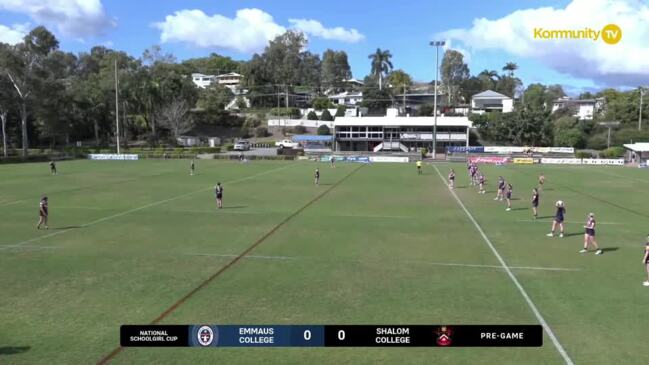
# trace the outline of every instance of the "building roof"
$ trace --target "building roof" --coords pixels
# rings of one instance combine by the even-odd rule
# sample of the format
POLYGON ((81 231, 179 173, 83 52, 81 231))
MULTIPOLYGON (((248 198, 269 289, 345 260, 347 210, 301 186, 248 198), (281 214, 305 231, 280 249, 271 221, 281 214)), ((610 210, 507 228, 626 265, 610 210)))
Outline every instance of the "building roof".
POLYGON ((294 142, 329 142, 333 140, 333 136, 331 135, 295 135, 291 137, 294 142))
MULTIPOLYGON (((402 117, 398 116, 390 117, 385 116, 381 117, 339 117, 335 118, 334 125, 337 126, 429 126, 433 126, 435 121, 435 117, 402 117)), ((454 126, 463 127, 472 127, 472 124, 467 117, 443 117, 437 116, 437 125, 448 127, 454 126)))
POLYGON ((360 92, 346 92, 348 91, 337 94, 328 96, 328 98, 332 99, 336 99, 348 97, 362 97, 363 93, 359 91, 360 92))
POLYGON ((472 96, 472 99, 478 99, 483 98, 488 99, 492 99, 496 98, 501 99, 511 99, 511 98, 507 96, 497 92, 491 90, 487 90, 480 93, 476 94, 472 96))
POLYGON ((597 102, 601 102, 605 100, 603 98, 593 99, 577 99, 565 98, 561 98, 554 101, 555 104, 560 104, 564 103, 569 104, 596 104, 597 102))
POLYGON ((642 142, 644 143, 624 144, 624 147, 630 150, 637 152, 649 152, 649 143, 647 142, 642 142))
POLYGON ((217 78, 226 77, 242 77, 242 75, 234 72, 229 72, 231 73, 220 74, 216 76, 217 78))

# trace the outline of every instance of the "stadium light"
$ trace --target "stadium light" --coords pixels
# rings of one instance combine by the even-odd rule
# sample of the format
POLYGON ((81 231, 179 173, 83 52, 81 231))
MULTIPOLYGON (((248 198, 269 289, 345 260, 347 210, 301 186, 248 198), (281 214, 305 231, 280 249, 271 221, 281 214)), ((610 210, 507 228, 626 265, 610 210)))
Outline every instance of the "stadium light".
POLYGON ((437 103, 438 93, 437 88, 438 84, 439 62, 439 47, 443 47, 445 45, 445 41, 431 41, 429 44, 434 47, 435 47, 436 53, 435 81, 434 90, 434 117, 433 140, 433 148, 432 155, 433 159, 436 159, 436 141, 437 135, 436 137, 437 131, 437 103))

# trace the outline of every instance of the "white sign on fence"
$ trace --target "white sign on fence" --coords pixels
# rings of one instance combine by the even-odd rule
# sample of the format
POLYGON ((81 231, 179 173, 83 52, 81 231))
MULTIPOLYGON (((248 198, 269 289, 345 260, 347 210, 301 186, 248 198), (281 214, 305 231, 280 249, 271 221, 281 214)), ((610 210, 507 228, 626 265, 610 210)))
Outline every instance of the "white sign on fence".
POLYGON ((408 157, 390 156, 370 156, 369 158, 371 162, 391 162, 402 163, 406 163, 410 162, 408 157))
POLYGON ((582 163, 582 159, 572 158, 542 158, 541 161, 542 164, 574 164, 578 165, 582 163))
POLYGON ((91 160, 138 160, 138 155, 136 154, 89 154, 88 157, 91 160))
POLYGON ((623 166, 624 164, 624 159, 583 159, 581 164, 590 165, 614 165, 623 166))

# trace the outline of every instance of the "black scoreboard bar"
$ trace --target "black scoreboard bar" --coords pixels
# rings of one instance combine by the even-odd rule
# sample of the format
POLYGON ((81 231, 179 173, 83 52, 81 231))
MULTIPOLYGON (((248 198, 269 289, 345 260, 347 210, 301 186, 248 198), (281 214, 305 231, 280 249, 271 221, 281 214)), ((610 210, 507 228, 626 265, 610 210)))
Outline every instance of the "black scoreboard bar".
POLYGON ((120 342, 122 347, 539 347, 543 345, 543 330, 541 325, 123 325, 120 329, 120 342))

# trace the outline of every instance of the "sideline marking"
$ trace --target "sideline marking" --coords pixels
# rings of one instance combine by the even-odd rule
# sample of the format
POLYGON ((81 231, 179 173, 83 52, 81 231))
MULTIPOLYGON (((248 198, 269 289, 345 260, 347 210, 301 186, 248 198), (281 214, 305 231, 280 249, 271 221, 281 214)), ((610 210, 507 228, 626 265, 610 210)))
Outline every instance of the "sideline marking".
MULTIPOLYGON (((535 220, 531 219, 520 219, 515 221, 520 222, 525 222, 532 223, 536 222, 543 223, 551 223, 554 221, 552 220, 547 220, 539 219, 535 220)), ((625 225, 628 223, 614 222, 602 222, 598 221, 597 224, 600 225, 625 225)), ((577 224, 584 224, 584 222, 572 221, 564 221, 564 223, 577 224)))
MULTIPOLYGON (((179 299, 156 318, 149 323, 152 325, 157 324, 183 304, 195 294, 212 282, 214 279, 234 265, 286 224, 298 215, 342 183, 364 166, 362 163, 356 168, 301 207, 288 216, 276 225, 241 253, 235 257, 208 278, 204 280, 197 286, 179 299)), ((100 359, 97 363, 102 365, 107 363, 122 351, 123 347, 119 345, 108 354, 100 359)))
MULTIPOLYGON (((89 226, 136 212, 145 209, 179 199, 201 192, 212 189, 212 187, 209 187, 176 196, 166 199, 157 201, 135 208, 95 220, 80 226, 81 229, 89 226)), ((23 246, 23 245, 35 242, 71 231, 77 228, 69 228, 40 236, 17 243, 13 245, 8 245, 0 248, 2 250, 23 246)), ((245 181, 253 178, 284 169, 295 166, 296 165, 287 165, 238 179, 224 182, 230 184, 245 181)))
MULTIPOLYGON (((476 228, 492 252, 496 257, 511 280, 515 285, 542 326, 566 364, 571 365, 575 365, 560 342, 538 309, 525 290, 511 270, 482 229, 473 216, 464 205, 454 190, 449 189, 449 190, 456 201, 476 228)), ((435 170, 446 187, 446 180, 437 167, 434 165, 435 170)))

